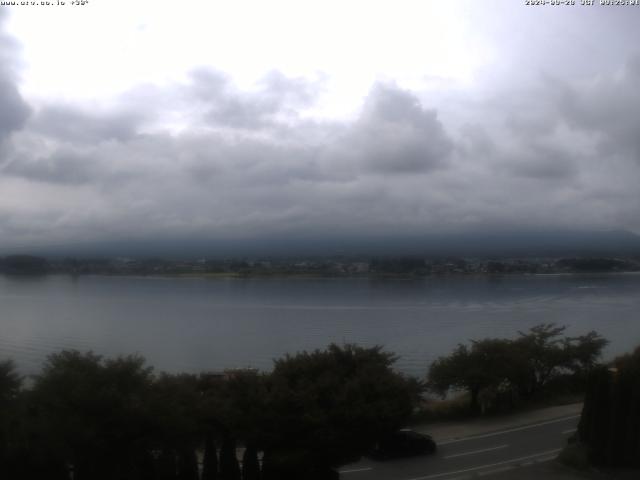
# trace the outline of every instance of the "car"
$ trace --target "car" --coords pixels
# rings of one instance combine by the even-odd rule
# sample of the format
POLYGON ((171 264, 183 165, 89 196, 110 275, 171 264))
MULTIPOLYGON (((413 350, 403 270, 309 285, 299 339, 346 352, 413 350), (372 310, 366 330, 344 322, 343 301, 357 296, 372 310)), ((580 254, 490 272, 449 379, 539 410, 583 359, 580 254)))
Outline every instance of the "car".
POLYGON ((383 460, 429 454, 435 453, 437 449, 436 443, 431 436, 408 429, 402 429, 380 439, 371 453, 370 457, 375 460, 383 460))

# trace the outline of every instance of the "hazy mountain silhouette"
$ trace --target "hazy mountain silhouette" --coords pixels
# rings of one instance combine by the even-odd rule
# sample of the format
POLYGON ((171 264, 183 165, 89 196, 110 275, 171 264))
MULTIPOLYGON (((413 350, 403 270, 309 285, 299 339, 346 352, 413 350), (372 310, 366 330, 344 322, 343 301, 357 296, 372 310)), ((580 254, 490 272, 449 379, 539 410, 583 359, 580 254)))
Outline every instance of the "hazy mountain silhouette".
POLYGON ((471 232, 452 234, 412 235, 373 235, 351 236, 328 235, 318 236, 275 236, 259 238, 226 240, 199 238, 171 238, 125 239, 77 244, 68 244, 33 248, 11 249, 0 254, 19 253, 31 253, 44 256, 107 257, 121 256, 128 257, 148 257, 185 258, 207 257, 212 258, 245 256, 249 257, 336 256, 340 255, 351 256, 417 255, 424 256, 494 256, 498 257, 517 256, 522 257, 545 256, 600 255, 640 255, 640 236, 628 231, 549 231, 515 231, 471 232))

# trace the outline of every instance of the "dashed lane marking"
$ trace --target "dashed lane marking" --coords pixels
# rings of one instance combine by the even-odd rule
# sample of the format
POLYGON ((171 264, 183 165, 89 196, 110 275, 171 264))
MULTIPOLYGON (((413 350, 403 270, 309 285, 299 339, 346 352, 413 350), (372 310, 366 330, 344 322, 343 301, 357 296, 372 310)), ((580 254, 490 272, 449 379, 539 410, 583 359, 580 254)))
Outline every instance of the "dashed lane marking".
POLYGON ((513 470, 517 467, 509 464, 508 466, 504 466, 478 473, 478 476, 482 476, 493 475, 507 471, 513 470))
POLYGON ((495 467, 511 464, 517 464, 522 461, 536 458, 537 457, 545 457, 544 460, 540 459, 539 461, 547 461, 555 458, 551 455, 554 455, 561 451, 561 448, 547 451, 503 461, 469 468, 455 471, 447 472, 412 478, 406 480, 426 480, 454 475, 481 470, 488 469, 495 467))
POLYGON ((530 425, 523 426, 486 434, 471 436, 447 441, 443 442, 439 442, 438 445, 446 445, 466 441, 470 441, 478 439, 490 437, 523 430, 534 428, 551 424, 563 422, 569 420, 575 419, 580 417, 580 415, 575 415, 573 416, 565 417, 558 419, 548 421, 530 425))
POLYGON ((372 470, 372 468, 370 467, 365 467, 363 468, 352 469, 346 470, 340 470, 339 473, 342 474, 354 473, 368 471, 372 470))
POLYGON ((470 455, 487 452, 500 449, 506 448, 509 446, 507 444, 483 449, 467 452, 450 455, 443 457, 444 459, 448 459, 455 458, 463 456, 470 455))

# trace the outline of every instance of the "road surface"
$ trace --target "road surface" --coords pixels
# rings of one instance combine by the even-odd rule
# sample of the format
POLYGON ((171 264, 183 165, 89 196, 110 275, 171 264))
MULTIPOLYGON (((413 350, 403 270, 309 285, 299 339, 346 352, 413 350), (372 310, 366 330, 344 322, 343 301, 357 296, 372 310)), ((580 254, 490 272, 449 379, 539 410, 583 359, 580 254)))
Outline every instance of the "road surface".
POLYGON ((390 461, 379 462, 368 459, 343 467, 340 471, 342 480, 457 480, 482 477, 527 465, 553 460, 566 443, 569 436, 574 433, 579 419, 579 415, 570 415, 533 424, 446 441, 439 443, 437 454, 390 461))

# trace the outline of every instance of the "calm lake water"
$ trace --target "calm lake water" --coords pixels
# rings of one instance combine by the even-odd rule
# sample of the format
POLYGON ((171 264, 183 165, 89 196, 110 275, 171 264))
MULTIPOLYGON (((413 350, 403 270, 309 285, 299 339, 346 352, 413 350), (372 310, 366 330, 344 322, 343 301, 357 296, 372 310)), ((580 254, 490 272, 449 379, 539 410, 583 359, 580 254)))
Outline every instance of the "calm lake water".
POLYGON ((12 357, 24 373, 36 372, 47 355, 68 347, 108 355, 140 353, 158 370, 194 372, 248 366, 269 370, 273 359, 287 353, 324 347, 331 342, 353 342, 365 346, 381 345, 401 356, 395 367, 404 372, 423 376, 434 357, 448 353, 457 343, 492 336, 515 336, 517 332, 542 322, 555 322, 567 325, 569 334, 579 334, 595 329, 611 341, 606 351, 607 358, 640 345, 640 275, 632 274, 480 277, 435 277, 407 280, 369 279, 311 279, 289 278, 274 279, 107 277, 102 276, 22 278, 0 276, 0 357, 12 357))

